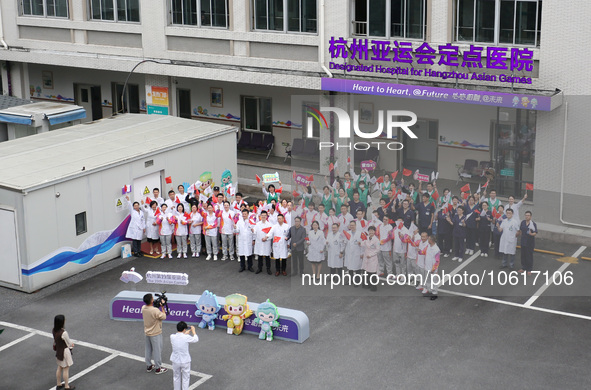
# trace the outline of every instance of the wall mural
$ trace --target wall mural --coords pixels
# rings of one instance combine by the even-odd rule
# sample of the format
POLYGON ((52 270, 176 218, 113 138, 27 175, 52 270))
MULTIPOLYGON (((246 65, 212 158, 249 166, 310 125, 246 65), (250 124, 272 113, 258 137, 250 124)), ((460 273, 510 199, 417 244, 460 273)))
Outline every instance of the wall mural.
POLYGON ((440 141, 439 144, 442 145, 458 147, 466 148, 470 148, 480 150, 487 150, 489 149, 489 145, 476 144, 473 144, 465 140, 461 141, 463 142, 451 141, 440 141))
POLYGON ((279 121, 274 121, 273 124, 275 126, 280 126, 296 128, 300 128, 304 127, 300 124, 297 124, 290 121, 285 122, 279 121))
POLYGON ((230 113, 224 114, 219 114, 209 113, 207 109, 205 109, 201 106, 197 107, 193 109, 193 114, 196 116, 201 116, 205 117, 223 119, 236 121, 240 121, 240 117, 234 115, 230 113))
POLYGON ((65 97, 59 94, 57 95, 41 95, 43 91, 43 90, 40 86, 36 86, 30 85, 30 97, 46 99, 53 100, 68 102, 74 102, 74 98, 71 98, 65 97))

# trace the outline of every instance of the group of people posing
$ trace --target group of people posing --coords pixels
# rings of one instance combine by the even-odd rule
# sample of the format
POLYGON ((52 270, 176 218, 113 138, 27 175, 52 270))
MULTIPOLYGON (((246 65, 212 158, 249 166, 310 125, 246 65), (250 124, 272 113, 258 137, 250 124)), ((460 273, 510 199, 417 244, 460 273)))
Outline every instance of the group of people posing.
MULTIPOLYGON (((426 183, 426 189, 403 180, 395 181, 396 174, 373 177, 364 169, 358 176, 351 168, 342 178, 337 174, 331 185, 326 178, 326 184, 320 192, 313 183, 294 190, 292 200, 282 199, 274 184, 262 185, 263 199, 249 205, 239 191, 230 200, 214 186, 212 196, 206 201, 197 195, 185 193, 182 185, 178 186, 178 193, 170 189, 167 200, 162 200, 156 187, 149 202, 130 202, 131 216, 127 237, 133 240, 132 253, 141 257, 140 245, 145 233, 150 246, 150 253, 172 258, 172 239, 174 235, 178 258, 200 257, 203 241, 208 260, 217 260, 220 246, 223 260, 238 258, 241 272, 246 271, 271 273, 271 259, 275 259, 275 276, 287 275, 287 261, 292 258, 291 275, 304 273, 304 259, 310 261, 314 280, 319 279, 325 260, 332 274, 345 269, 353 274, 364 272, 383 275, 434 274, 438 270, 440 258, 452 256, 452 260, 462 262, 464 255, 474 255, 478 245, 481 257, 488 257, 492 242, 496 257, 503 256, 502 267, 514 267, 517 242, 521 235, 522 272, 532 272, 533 250, 538 227, 531 219, 531 212, 526 212, 524 221, 520 220, 519 211, 527 195, 517 203, 512 196, 506 205, 501 204, 494 191, 455 196, 446 188, 440 195, 435 182, 426 183), (372 193, 377 195, 379 206, 372 204, 372 193), (252 265, 256 259, 257 269, 252 265)), ((436 294, 436 288, 428 289, 426 283, 416 287, 424 293, 436 294)))

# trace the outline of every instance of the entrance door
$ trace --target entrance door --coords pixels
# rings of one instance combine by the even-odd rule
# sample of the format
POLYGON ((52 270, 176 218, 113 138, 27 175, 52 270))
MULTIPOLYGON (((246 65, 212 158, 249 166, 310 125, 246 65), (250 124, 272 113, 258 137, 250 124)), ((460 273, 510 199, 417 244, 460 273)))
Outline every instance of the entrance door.
POLYGON ((414 139, 407 136, 405 132, 401 131, 402 135, 402 141, 404 145, 403 152, 403 158, 402 167, 413 170, 419 169, 422 174, 429 174, 433 171, 437 171, 438 134, 438 120, 418 119, 416 124, 410 128, 418 138, 414 139))
POLYGON ((112 83, 112 88, 113 110, 114 116, 118 113, 124 113, 128 112, 133 113, 140 113, 139 98, 139 89, 138 85, 131 84, 127 84, 125 92, 125 97, 122 99, 123 88, 124 84, 112 83))
POLYGON ((15 212, 11 210, 0 209, 0 248, 2 248, 2 256, 0 256, 0 281, 20 286, 21 265, 18 250, 18 241, 17 236, 15 212))
POLYGON ((132 191, 133 197, 132 201, 140 201, 146 198, 146 196, 151 196, 153 188, 159 188, 161 196, 167 196, 166 193, 161 186, 161 172, 156 172, 151 174, 134 179, 132 186, 132 191))
POLYGON ((87 122, 97 120, 102 118, 102 107, 101 90, 100 86, 94 86, 82 84, 75 84, 75 97, 76 95, 75 103, 85 109, 87 114, 86 118, 80 120, 83 122, 87 122))
POLYGON ((191 119, 191 103, 190 90, 186 89, 178 89, 178 116, 184 118, 191 119))

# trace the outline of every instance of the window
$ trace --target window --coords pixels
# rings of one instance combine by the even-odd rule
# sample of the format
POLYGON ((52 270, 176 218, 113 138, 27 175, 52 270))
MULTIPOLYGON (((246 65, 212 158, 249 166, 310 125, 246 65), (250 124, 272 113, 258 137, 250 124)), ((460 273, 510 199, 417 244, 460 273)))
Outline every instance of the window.
POLYGON ((425 40, 426 22, 426 0, 355 0, 353 7, 354 14, 353 27, 353 35, 362 36, 389 37, 396 37, 425 40))
POLYGON ((228 28, 229 22, 229 15, 228 11, 227 0, 171 0, 171 6, 172 24, 183 25, 188 25, 204 27, 215 27, 228 28))
POLYGON ((272 123, 271 100, 270 98, 255 97, 242 97, 242 126, 243 130, 259 131, 268 132, 272 132, 272 123))
POLYGON ((55 17, 59 17, 68 18, 68 0, 22 0, 22 7, 21 11, 23 15, 30 16, 55 17))
POLYGON ((90 0, 91 10, 91 19, 96 20, 130 22, 140 22, 139 7, 139 0, 90 0))
POLYGON ((83 234, 87 232, 87 231, 86 211, 75 215, 76 234, 77 236, 83 234))
POLYGON ((455 0, 456 13, 455 30, 455 41, 461 41, 536 46, 540 46, 542 0, 455 0))
POLYGON ((253 25, 255 30, 313 33, 317 32, 317 0, 253 0, 254 17, 254 21, 253 25))

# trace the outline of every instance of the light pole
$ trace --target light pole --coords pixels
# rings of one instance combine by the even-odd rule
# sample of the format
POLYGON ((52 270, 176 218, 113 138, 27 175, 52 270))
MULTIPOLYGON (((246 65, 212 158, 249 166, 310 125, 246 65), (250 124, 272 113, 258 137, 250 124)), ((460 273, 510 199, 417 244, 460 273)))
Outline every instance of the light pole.
POLYGON ((166 62, 150 59, 144 59, 136 64, 131 70, 127 76, 123 86, 121 98, 121 105, 120 109, 115 112, 117 113, 122 112, 124 108, 124 101, 125 93, 128 81, 130 77, 136 68, 140 65, 147 62, 150 62, 158 64, 168 64, 172 63, 170 61, 166 62))

